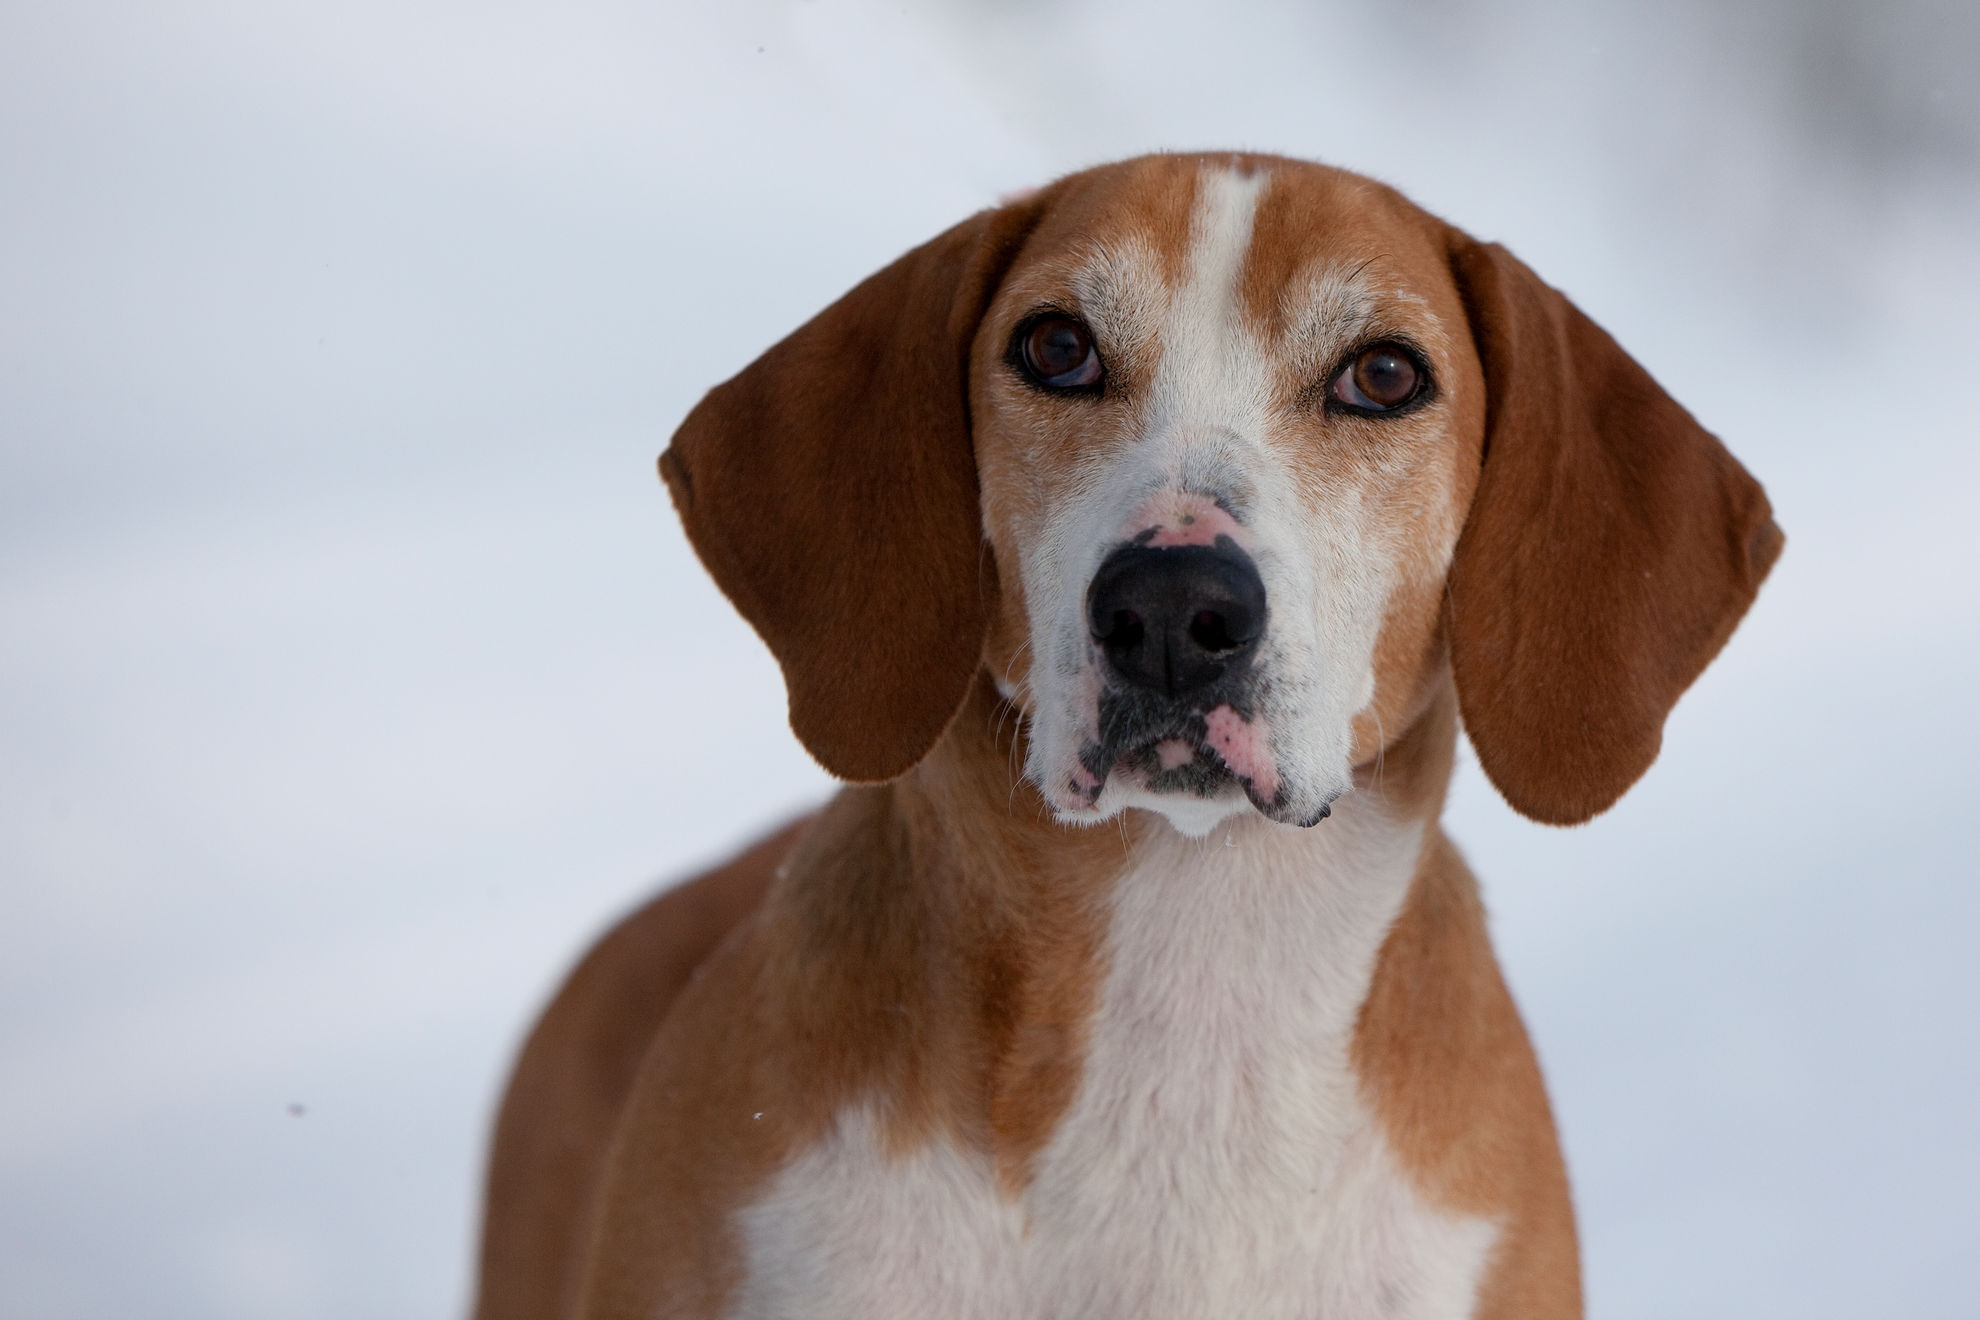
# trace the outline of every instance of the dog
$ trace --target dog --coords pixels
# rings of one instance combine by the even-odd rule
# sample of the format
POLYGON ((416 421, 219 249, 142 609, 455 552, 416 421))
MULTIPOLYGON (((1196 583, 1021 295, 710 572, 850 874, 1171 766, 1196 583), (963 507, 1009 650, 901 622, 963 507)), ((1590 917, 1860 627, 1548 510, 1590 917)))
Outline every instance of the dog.
POLYGON ((1666 713, 1728 638, 1784 544, 1761 486, 1603 331, 1502 247, 1476 241, 1368 178, 1287 158, 1157 155, 1082 172, 974 216, 877 273, 704 399, 674 437, 660 467, 701 561, 780 661, 796 736, 847 787, 821 811, 625 919, 580 964, 527 1040, 496 1126, 480 1272, 481 1320, 533 1317, 1356 1318, 1574 1318, 1582 1302, 1570 1194, 1540 1071, 1492 953, 1475 881, 1438 824, 1461 720, 1487 777, 1531 819, 1572 825, 1607 809, 1655 759, 1666 713))

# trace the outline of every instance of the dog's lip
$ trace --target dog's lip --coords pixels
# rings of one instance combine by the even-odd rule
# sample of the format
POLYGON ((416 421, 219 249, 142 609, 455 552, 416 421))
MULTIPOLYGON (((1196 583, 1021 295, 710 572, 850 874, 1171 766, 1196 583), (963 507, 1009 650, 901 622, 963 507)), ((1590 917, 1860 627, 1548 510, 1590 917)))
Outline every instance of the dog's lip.
POLYGON ((1308 828, 1329 817, 1340 792, 1332 793, 1316 805, 1295 803, 1287 797, 1282 784, 1274 797, 1266 798, 1252 780, 1234 771, 1206 740, 1185 734, 1167 733, 1137 741, 1122 748, 1098 774, 1090 761, 1081 761, 1070 785, 1075 799, 1068 809, 1076 811, 1092 809, 1106 784, 1117 777, 1133 781, 1145 791, 1162 796, 1211 796, 1215 794, 1194 794, 1183 784, 1159 787, 1148 779, 1147 766, 1151 759, 1160 767, 1166 752, 1171 759, 1187 750, 1191 760, 1168 766, 1168 770, 1180 770, 1186 765, 1199 764, 1227 787, 1238 787, 1255 810, 1276 823, 1308 828))
POLYGON ((1266 766, 1267 775, 1253 776, 1233 764, 1229 746, 1220 747, 1215 725, 1206 721, 1205 733, 1167 731, 1129 743, 1113 757, 1104 774, 1095 777, 1093 797, 1109 778, 1121 777, 1156 795, 1210 797, 1218 794, 1217 784, 1239 788, 1256 811, 1278 823, 1310 828, 1328 817, 1339 793, 1331 794, 1317 804, 1299 801, 1287 792, 1275 762, 1266 766), (1164 785, 1160 780, 1193 768, 1196 783, 1175 780, 1164 785), (1258 779, 1267 778, 1271 793, 1267 794, 1258 779))
POLYGON ((1163 771, 1174 771, 1200 762, 1230 775, 1230 770, 1206 740, 1185 734, 1167 734, 1133 743, 1122 748, 1113 761, 1110 772, 1142 771, 1151 761, 1163 771))
POLYGON ((1089 776, 1102 782, 1118 777, 1145 781, 1150 775, 1165 776, 1193 767, 1223 770, 1222 764, 1201 739, 1184 730, 1169 729, 1104 746, 1089 741, 1080 755, 1080 763, 1089 776))
POLYGON ((1211 796, 1231 785, 1240 786, 1254 803, 1266 810, 1266 802, 1247 779, 1233 769, 1208 738, 1174 731, 1128 743, 1113 757, 1105 778, 1119 777, 1135 783, 1147 791, 1164 796, 1211 796))

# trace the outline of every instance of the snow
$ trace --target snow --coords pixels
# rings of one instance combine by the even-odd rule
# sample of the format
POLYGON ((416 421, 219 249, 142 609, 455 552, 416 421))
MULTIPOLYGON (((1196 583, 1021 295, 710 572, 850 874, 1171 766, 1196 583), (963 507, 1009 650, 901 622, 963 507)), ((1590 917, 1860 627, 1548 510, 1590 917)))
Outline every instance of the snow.
POLYGON ((1968 380, 1980 353, 1980 121, 1946 51, 1973 50, 1980 18, 1899 6, 1869 28, 1832 6, 1671 6, 1631 15, 1461 4, 1391 7, 1064 5, 499 6, 434 2, 113 7, 88 1, 0 15, 0 1086, 0 1314, 42 1317, 433 1316, 464 1307, 484 1134, 511 1049, 560 969, 611 915, 828 791, 785 727, 777 669, 691 559, 651 463, 698 394, 875 267, 996 196, 1091 162, 1158 147, 1249 146, 1368 170, 1477 233, 1503 240, 1601 320, 1766 481, 1790 543, 1755 612, 1673 718, 1659 765, 1612 814, 1569 833, 1519 821, 1466 763, 1448 822, 1485 881, 1501 952, 1546 1064, 1577 1189, 1595 1317, 1970 1315, 1980 1179, 1975 771, 1979 436, 1968 380))

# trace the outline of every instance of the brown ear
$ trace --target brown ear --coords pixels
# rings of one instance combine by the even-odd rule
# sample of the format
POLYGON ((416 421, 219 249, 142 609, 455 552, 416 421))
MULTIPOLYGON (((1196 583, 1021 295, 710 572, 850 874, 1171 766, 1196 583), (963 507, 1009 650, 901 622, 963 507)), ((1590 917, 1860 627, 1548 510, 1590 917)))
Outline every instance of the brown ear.
POLYGON ((827 770, 847 780, 877 782, 902 774, 935 744, 960 706, 979 663, 987 609, 979 585, 980 515, 967 409, 967 371, 971 341, 998 281, 1037 218, 1037 202, 980 213, 875 274, 703 399, 678 430, 659 464, 693 545, 721 588, 765 640, 784 671, 793 731, 827 770))
POLYGON ((1556 824, 1581 823, 1612 805, 1655 759, 1670 707, 1719 650, 1753 599, 1784 543, 1762 489, 1740 464, 1602 330, 1503 248, 1453 234, 1451 260, 1483 366, 1488 396, 1483 470, 1448 580, 1447 620, 1461 711, 1482 767, 1512 806, 1533 819, 1556 824))

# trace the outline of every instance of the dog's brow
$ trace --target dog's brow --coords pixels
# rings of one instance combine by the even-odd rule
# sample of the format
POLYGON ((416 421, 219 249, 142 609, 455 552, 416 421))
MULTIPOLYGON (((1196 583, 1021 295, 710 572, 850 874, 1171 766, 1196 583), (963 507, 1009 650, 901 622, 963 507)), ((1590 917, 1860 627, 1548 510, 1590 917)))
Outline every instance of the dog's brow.
POLYGON ((1089 324, 1116 348, 1137 348, 1153 341, 1169 296, 1162 272, 1162 263, 1151 245, 1137 235, 1093 243, 1072 278, 1073 289, 1089 324))
POLYGON ((1310 269, 1286 285, 1278 300, 1285 356, 1297 371, 1311 376, 1329 369, 1349 347, 1381 334, 1398 334, 1421 341, 1434 352, 1445 348, 1444 327, 1424 295, 1405 288, 1377 257, 1351 263, 1337 262, 1310 269))
POLYGON ((1369 276, 1369 259, 1351 263, 1332 262, 1309 269, 1287 284, 1280 294, 1280 317, 1285 329, 1284 346, 1289 360, 1307 374, 1324 371, 1347 346, 1364 336, 1377 319, 1377 297, 1369 276))

